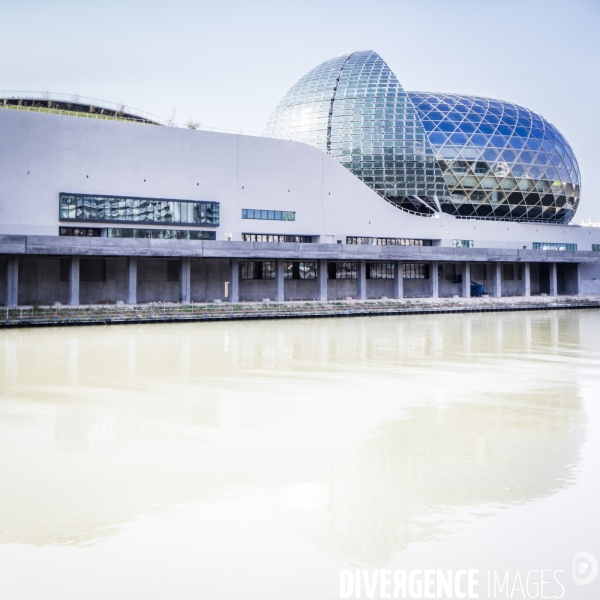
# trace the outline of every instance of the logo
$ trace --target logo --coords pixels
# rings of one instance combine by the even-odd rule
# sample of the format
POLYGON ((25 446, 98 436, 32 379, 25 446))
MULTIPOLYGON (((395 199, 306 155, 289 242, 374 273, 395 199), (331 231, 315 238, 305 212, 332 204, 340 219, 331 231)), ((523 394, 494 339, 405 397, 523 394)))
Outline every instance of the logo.
POLYGON ((586 552, 581 551, 574 554, 572 561, 572 574, 575 584, 580 585, 586 585, 592 582, 596 577, 598 573, 598 563, 592 555, 586 552))

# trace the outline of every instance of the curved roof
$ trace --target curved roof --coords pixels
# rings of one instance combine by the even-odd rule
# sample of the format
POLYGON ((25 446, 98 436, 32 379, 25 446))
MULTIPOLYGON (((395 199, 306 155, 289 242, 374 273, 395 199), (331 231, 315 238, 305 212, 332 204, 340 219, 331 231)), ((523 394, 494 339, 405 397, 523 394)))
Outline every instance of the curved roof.
POLYGON ((570 220, 577 207, 580 191, 580 171, 572 149, 562 134, 541 116, 523 107, 504 101, 465 95, 418 92, 408 92, 433 146, 456 206, 456 214, 463 216, 487 216, 564 221, 570 220))
POLYGON ((313 69, 298 81, 286 94, 272 113, 264 132, 265 136, 302 141, 327 151, 382 196, 393 202, 413 195, 416 212, 429 211, 417 197, 449 194, 424 130, 410 99, 392 71, 379 55, 372 51, 359 51, 326 61, 313 69))

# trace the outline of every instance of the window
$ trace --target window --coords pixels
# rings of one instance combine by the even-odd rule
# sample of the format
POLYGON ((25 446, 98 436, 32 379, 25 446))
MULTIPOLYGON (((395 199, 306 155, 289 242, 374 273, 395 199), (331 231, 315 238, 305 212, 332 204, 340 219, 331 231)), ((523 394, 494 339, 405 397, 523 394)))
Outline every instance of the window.
POLYGON ((86 228, 71 228, 59 227, 59 236, 64 236, 87 237, 99 237, 101 231, 100 229, 86 228))
POLYGON ((503 276, 504 280, 508 281, 512 281, 513 279, 513 265, 511 264, 505 264, 503 267, 503 272, 504 270, 503 276))
POLYGON ((367 273, 367 278, 372 279, 394 279, 395 267, 394 263, 369 263, 367 273))
POLYGON ((429 279, 429 264, 425 263, 404 263, 404 270, 403 279, 429 279))
POLYGON ((453 247, 460 248, 473 248, 474 246, 474 241, 472 240, 462 240, 454 239, 453 242, 453 247))
POLYGON ((284 262, 284 279, 317 279, 317 262, 284 262))
POLYGON ((295 221, 295 212, 289 211, 261 210, 263 209, 242 209, 242 219, 276 220, 281 221, 295 221))
POLYGON ((147 229, 125 228, 107 228, 107 237, 112 238, 132 238, 155 239, 170 239, 193 240, 216 240, 216 232, 212 231, 179 230, 169 229, 147 229))
POLYGON ((241 261, 241 280, 266 279, 275 279, 276 275, 276 263, 273 261, 241 261))
POLYGON ((181 200, 104 196, 92 196, 60 193, 60 220, 119 222, 175 223, 219 226, 219 203, 215 202, 187 201, 181 200))
POLYGON ((312 236, 287 235, 277 234, 258 234, 242 233, 242 241, 249 242, 269 242, 302 243, 312 243, 312 236))
POLYGON ((411 246, 432 246, 432 240, 422 239, 396 238, 384 238, 362 237, 346 237, 346 244, 365 245, 388 245, 411 246))
POLYGON ((600 244, 592 244, 592 251, 595 251, 600 252, 600 244))
POLYGON ((334 274, 333 278, 338 279, 357 279, 358 275, 358 262, 337 262, 335 263, 330 263, 330 265, 334 265, 334 269, 330 267, 329 277, 332 278, 331 275, 334 274))
POLYGON ((549 250, 572 251, 577 251, 577 244, 565 243, 547 243, 533 242, 533 250, 549 250))

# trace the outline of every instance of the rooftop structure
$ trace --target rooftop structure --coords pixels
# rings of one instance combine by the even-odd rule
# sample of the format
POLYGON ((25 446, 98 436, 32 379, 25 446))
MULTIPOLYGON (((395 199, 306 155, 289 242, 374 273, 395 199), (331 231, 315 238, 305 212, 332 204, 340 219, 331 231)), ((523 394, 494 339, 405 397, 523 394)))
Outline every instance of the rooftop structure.
POLYGON ((559 131, 542 117, 520 106, 496 100, 452 94, 406 92, 385 61, 374 51, 358 51, 329 60, 314 68, 294 85, 275 108, 265 128, 265 136, 305 142, 329 153, 382 197, 405 211, 426 216, 451 215, 456 217, 517 221, 569 223, 577 209, 581 188, 579 168, 572 149, 559 131))

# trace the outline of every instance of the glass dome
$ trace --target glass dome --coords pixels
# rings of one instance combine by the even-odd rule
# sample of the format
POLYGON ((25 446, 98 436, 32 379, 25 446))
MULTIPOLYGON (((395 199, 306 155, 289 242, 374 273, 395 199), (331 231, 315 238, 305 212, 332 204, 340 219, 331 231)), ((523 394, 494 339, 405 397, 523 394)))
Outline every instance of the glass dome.
POLYGON ((580 172, 573 151, 562 135, 542 117, 522 107, 510 103, 484 98, 451 94, 423 93, 410 92, 409 95, 427 132, 450 192, 450 198, 442 200, 442 210, 452 215, 502 219, 565 222, 570 221, 577 207, 580 193, 580 172))
POLYGON ((291 88, 274 110, 265 128, 264 136, 305 142, 326 151, 385 199, 406 211, 427 216, 444 213, 460 218, 479 218, 569 223, 577 207, 580 190, 580 173, 572 149, 560 133, 540 116, 516 105, 489 99, 466 96, 415 92, 407 93, 382 58, 374 51, 358 51, 329 60, 314 68, 291 88))

